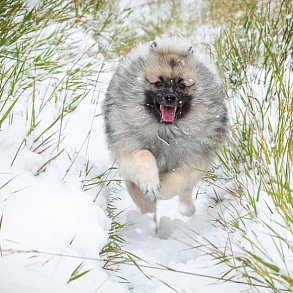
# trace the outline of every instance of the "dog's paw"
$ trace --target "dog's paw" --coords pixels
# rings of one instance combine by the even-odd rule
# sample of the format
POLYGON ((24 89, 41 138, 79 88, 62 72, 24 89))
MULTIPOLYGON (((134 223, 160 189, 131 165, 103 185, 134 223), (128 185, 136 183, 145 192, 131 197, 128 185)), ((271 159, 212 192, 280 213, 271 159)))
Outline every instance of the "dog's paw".
POLYGON ((193 203, 181 202, 179 202, 179 211, 181 215, 190 217, 194 214, 195 210, 195 207, 193 203))
POLYGON ((138 185, 147 198, 148 198, 152 201, 154 201, 158 196, 159 198, 160 190, 160 186, 159 182, 156 182, 152 184, 146 184, 143 182, 139 182, 138 185))
POLYGON ((137 175, 137 184, 141 190, 145 195, 148 198, 152 201, 156 198, 159 197, 160 191, 160 183, 157 166, 153 165, 151 169, 147 167, 142 170, 137 175))

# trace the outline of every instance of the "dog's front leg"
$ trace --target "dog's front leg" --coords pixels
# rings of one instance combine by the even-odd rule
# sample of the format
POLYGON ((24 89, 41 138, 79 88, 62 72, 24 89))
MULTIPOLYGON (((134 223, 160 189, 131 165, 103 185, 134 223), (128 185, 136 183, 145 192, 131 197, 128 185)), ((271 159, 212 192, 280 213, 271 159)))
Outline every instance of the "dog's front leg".
POLYGON ((140 151, 120 153, 118 160, 118 163, 121 175, 127 180, 134 182, 149 199, 152 200, 159 196, 160 186, 159 173, 155 157, 147 150, 140 150, 140 151))

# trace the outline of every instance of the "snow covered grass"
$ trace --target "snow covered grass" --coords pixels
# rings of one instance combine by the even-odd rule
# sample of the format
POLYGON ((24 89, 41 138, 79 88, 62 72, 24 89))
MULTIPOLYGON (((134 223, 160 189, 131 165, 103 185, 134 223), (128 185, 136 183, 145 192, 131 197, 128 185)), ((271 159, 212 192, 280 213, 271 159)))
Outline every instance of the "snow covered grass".
POLYGON ((231 114, 232 118, 231 139, 218 156, 225 170, 220 175, 222 179, 233 183, 232 194, 238 198, 238 205, 228 207, 231 211, 228 219, 222 219, 223 228, 231 233, 239 231, 242 238, 229 244, 224 250, 213 247, 212 252, 218 259, 227 263, 231 270, 227 271, 227 275, 240 274, 250 283, 259 282, 268 286, 274 292, 293 291, 293 268, 292 263, 293 257, 292 226, 293 222, 292 213, 292 128, 293 106, 292 101, 293 89, 292 71, 293 67, 292 50, 293 25, 292 10, 292 2, 264 1, 256 1, 246 5, 238 0, 241 10, 229 10, 223 19, 223 29, 215 43, 216 50, 215 54, 220 68, 227 81, 227 95, 231 103, 231 114))
POLYGON ((130 1, 66 1, 62 0, 25 3, 19 0, 0 3, 0 263, 0 292, 154 292, 239 292, 246 289, 252 292, 293 292, 293 254, 292 145, 293 109, 292 68, 293 4, 289 1, 130 1), (178 34, 190 37, 194 42, 209 52, 217 63, 225 84, 230 111, 231 131, 230 139, 218 153, 216 162, 194 192, 197 210, 191 220, 177 214, 177 198, 159 203, 158 210, 160 222, 157 235, 151 217, 139 214, 130 199, 113 163, 109 157, 104 137, 100 104, 118 59, 139 42, 164 34, 178 34))

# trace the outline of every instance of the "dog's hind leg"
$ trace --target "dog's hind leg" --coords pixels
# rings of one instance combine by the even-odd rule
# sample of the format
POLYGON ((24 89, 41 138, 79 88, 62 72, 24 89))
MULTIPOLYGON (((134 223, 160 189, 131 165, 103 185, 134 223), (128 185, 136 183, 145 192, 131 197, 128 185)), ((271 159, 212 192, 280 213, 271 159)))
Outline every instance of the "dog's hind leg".
POLYGON ((151 200, 147 197, 145 195, 138 186, 134 183, 130 181, 126 180, 126 184, 128 191, 134 202, 139 209, 142 214, 149 213, 153 213, 153 218, 156 228, 156 233, 158 228, 157 215, 156 210, 157 212, 156 205, 157 199, 151 200))
POLYGON ((183 191, 179 194, 179 211, 181 214, 189 217, 192 216, 195 210, 195 207, 193 202, 192 193, 192 189, 187 190, 183 191))
POLYGON ((152 213, 156 214, 156 198, 155 200, 151 200, 147 197, 145 195, 137 185, 131 181, 126 180, 126 184, 128 191, 132 198, 134 202, 142 213, 152 213))

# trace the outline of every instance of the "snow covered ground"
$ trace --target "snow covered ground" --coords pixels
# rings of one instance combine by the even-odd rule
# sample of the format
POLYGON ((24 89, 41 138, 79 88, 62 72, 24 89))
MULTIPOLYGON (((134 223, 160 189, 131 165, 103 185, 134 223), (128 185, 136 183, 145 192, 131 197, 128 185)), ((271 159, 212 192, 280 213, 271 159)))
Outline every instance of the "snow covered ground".
MULTIPOLYGON (((113 72, 113 64, 106 64, 99 76, 99 82, 96 87, 90 87, 89 92, 76 108, 60 119, 38 140, 39 135, 56 120, 67 101, 61 98, 55 103, 43 103, 52 99, 55 83, 50 79, 36 85, 36 101, 32 102, 33 91, 29 90, 23 93, 15 106, 13 116, 2 124, 0 137, 0 293, 30 293, 125 292, 142 293, 153 292, 157 293, 178 292, 196 293, 255 292, 243 278, 233 278, 228 274, 229 266, 214 259, 217 252, 213 247, 233 250, 235 254, 240 253, 238 248, 249 247, 248 238, 258 234, 258 240, 270 253, 273 260, 278 261, 277 247, 266 247, 268 228, 248 219, 243 218, 242 223, 245 227, 247 237, 243 238, 240 230, 228 231, 222 226, 227 222, 246 214, 249 208, 245 202, 242 207, 231 195, 229 182, 224 186, 219 182, 215 184, 202 181, 195 189, 196 211, 192 218, 182 217, 177 210, 177 198, 159 202, 158 210, 159 226, 156 234, 151 215, 140 215, 124 187, 124 183, 111 182, 108 186, 102 184, 92 188, 88 188, 94 179, 113 165, 105 141, 100 105, 113 72), (109 266, 118 272, 103 269, 104 257, 99 255, 102 249, 109 241, 108 235, 111 228, 111 222, 107 209, 111 196, 120 198, 113 201, 118 213, 122 211, 115 220, 122 224, 130 224, 119 232, 125 241, 121 246, 139 264, 139 268, 133 263, 114 263, 109 266), (33 106, 40 110, 37 117, 38 125, 32 135, 26 137, 30 121, 29 117, 33 106)), ((283 222, 274 210, 272 201, 262 191, 257 206, 259 219, 267 219, 276 230, 282 231, 282 226, 273 221, 283 222)), ((97 44, 81 30, 75 33, 74 41, 79 40, 80 55, 97 44)), ((114 169, 106 179, 119 178, 114 169)), ((272 292, 259 285, 258 292, 272 292)), ((260 89, 256 85, 256 90, 265 93, 266 89, 260 89)), ((68 64, 64 71, 75 65, 68 64)), ((100 67, 103 61, 97 60, 100 67)), ((88 62, 85 57, 81 62, 88 62)), ((203 29, 206 34, 206 25, 203 29)), ((63 77, 60 73, 59 80, 63 77)))
MULTIPOLYGON (((141 268, 145 274, 153 277, 149 279, 133 265, 120 265, 121 272, 116 274, 103 270, 99 255, 100 250, 107 242, 107 232, 110 226, 110 221, 105 214, 106 200, 100 195, 98 201, 94 203, 95 193, 82 191, 78 170, 83 168, 86 161, 81 154, 65 179, 63 177, 70 163, 65 154, 47 166, 45 171, 37 175, 37 171, 47 160, 45 153, 37 154, 26 147, 22 148, 12 167, 11 162, 21 142, 22 132, 22 119, 21 114, 11 126, 1 132, 0 152, 1 170, 1 185, 11 180, 1 191, 1 206, 2 216, 0 238, 2 257, 0 261, 0 285, 2 293, 51 292, 130 292, 173 292, 164 282, 181 292, 223 292, 227 290, 239 292, 248 287, 238 284, 219 282, 204 276, 219 277, 222 272, 221 266, 217 266, 210 256, 202 253, 200 248, 196 248, 198 238, 206 238, 216 245, 223 246, 228 237, 217 222, 218 213, 222 214, 221 206, 216 206, 208 193, 214 194, 211 187, 203 183, 194 193, 198 193, 196 202, 197 210, 192 219, 181 217, 177 210, 177 199, 159 202, 159 229, 157 235, 151 216, 139 214, 126 191, 122 188, 117 191, 122 200, 116 203, 119 209, 127 209, 119 217, 120 223, 134 223, 123 231, 122 235, 126 241, 124 249, 146 261, 141 268), (82 271, 91 270, 88 274, 66 285, 74 269, 83 262, 82 271), (161 265, 183 272, 177 273, 166 270, 143 268, 145 264, 159 269, 161 265), (130 282, 131 289, 115 276, 120 274, 130 282)), ((80 149, 81 139, 87 135, 87 127, 78 127, 78 122, 82 120, 84 125, 89 112, 95 110, 95 105, 83 104, 76 112, 73 112, 67 129, 68 137, 73 132, 74 139, 70 140, 70 149, 80 149)), ((86 151, 89 157, 98 157, 93 172, 99 174, 99 166, 111 166, 112 163, 107 152, 102 131, 102 121, 100 116, 92 130, 100 140, 90 142, 97 147, 86 151)))

